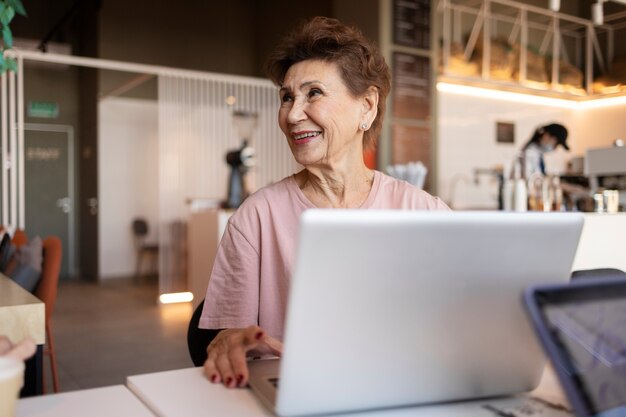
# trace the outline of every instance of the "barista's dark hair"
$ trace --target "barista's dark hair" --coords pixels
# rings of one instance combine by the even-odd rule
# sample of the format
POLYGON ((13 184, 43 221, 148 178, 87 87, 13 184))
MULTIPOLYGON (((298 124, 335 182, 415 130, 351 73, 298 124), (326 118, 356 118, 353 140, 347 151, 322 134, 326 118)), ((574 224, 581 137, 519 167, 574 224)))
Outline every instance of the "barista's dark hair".
POLYGON ((337 65, 344 83, 354 97, 362 96, 373 85, 378 91, 379 98, 376 117, 370 128, 364 132, 364 148, 373 147, 381 131, 386 105, 386 98, 390 90, 390 72, 387 64, 377 47, 365 37, 359 29, 345 25, 336 19, 321 17, 316 17, 301 24, 294 30, 286 36, 282 40, 266 61, 265 70, 269 78, 278 86, 282 86, 286 73, 292 65, 303 61, 315 59, 333 63, 337 65))
POLYGON ((557 141, 557 145, 560 145, 564 148, 569 151, 569 147, 567 144, 568 131, 566 127, 560 124, 556 123, 552 123, 538 128, 534 131, 533 135, 523 148, 524 150, 528 148, 531 144, 539 144, 541 137, 546 133, 554 137, 557 141))

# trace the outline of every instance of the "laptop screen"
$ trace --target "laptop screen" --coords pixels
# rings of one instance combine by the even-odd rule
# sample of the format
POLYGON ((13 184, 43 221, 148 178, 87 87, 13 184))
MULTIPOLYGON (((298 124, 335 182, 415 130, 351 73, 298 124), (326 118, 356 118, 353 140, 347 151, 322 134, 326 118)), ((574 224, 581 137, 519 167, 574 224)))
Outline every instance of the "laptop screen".
POLYGON ((583 298, 567 296, 560 297, 556 294, 544 294, 539 298, 548 329, 559 352, 563 370, 571 379, 578 392, 580 398, 592 416, 626 416, 626 285, 622 285, 620 291, 613 287, 611 291, 595 291, 590 287, 583 298))

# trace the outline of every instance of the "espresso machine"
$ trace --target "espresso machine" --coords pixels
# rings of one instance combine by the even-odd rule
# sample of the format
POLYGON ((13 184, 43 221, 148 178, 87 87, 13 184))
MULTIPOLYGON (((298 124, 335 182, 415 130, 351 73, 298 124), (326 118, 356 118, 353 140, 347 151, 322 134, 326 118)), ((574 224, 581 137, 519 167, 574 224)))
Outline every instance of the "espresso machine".
POLYGON ((617 139, 612 147, 588 149, 586 152, 584 162, 584 173, 589 179, 591 191, 595 201, 595 211, 606 212, 624 211, 626 207, 626 147, 621 139, 617 139), (615 201, 607 208, 607 198, 615 201))
POLYGON ((239 207, 243 201, 250 193, 250 187, 248 186, 246 176, 250 169, 255 165, 254 150, 250 144, 252 136, 257 124, 257 114, 255 113, 240 111, 233 112, 233 122, 242 140, 242 144, 239 148, 228 151, 225 158, 230 170, 228 186, 228 198, 224 205, 225 207, 234 209, 239 207))

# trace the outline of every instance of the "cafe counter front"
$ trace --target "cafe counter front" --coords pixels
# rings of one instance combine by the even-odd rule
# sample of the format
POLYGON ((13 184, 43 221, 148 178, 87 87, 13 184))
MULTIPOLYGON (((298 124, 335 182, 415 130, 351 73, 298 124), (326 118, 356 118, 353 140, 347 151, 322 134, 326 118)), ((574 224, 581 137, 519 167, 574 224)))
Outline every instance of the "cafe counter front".
POLYGON ((584 214, 584 224, 582 233, 572 269, 579 270, 601 268, 616 268, 626 272, 626 213, 621 212, 612 214, 606 213, 588 213, 584 214))

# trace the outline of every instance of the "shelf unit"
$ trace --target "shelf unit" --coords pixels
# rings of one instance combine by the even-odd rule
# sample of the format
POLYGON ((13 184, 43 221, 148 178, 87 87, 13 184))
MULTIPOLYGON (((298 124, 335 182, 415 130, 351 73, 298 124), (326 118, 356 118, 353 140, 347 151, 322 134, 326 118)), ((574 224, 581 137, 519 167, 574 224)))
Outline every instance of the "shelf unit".
POLYGON ((594 81, 600 76, 610 74, 615 52, 615 40, 626 36, 626 11, 606 16, 602 25, 594 25, 592 21, 511 0, 440 0, 437 9, 438 24, 441 29, 441 38, 438 81, 568 99, 579 101, 626 94, 626 85, 608 86, 602 90, 594 89, 594 81))

